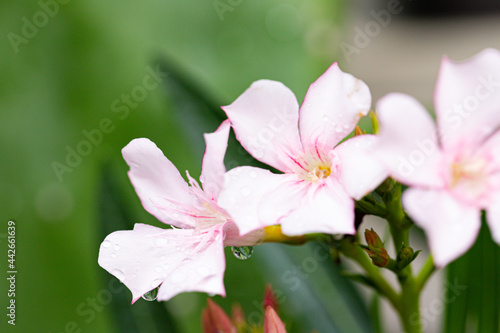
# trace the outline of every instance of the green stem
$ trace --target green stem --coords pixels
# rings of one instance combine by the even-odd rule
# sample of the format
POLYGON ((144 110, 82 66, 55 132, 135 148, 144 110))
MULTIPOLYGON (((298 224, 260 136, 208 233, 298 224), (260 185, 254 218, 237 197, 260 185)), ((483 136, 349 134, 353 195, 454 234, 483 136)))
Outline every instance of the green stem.
MULTIPOLYGON (((397 273, 401 288, 401 292, 399 296, 399 301, 400 307, 396 307, 401 319, 404 329, 406 333, 422 333, 420 317, 419 302, 421 288, 413 276, 412 271, 412 265, 410 264, 397 273)), ((404 245, 409 246, 409 232, 413 224, 407 217, 403 209, 401 201, 401 184, 396 183, 390 192, 387 192, 383 199, 388 212, 387 220, 390 226, 391 233, 395 246, 396 254, 400 253, 401 250, 404 245)))
POLYGON ((416 278, 416 282, 417 290, 422 291, 427 281, 432 274, 435 270, 433 259, 431 255, 430 254, 420 272, 416 278))
POLYGON ((421 333, 422 331, 420 316, 419 301, 420 295, 420 291, 417 287, 417 285, 412 275, 406 277, 404 281, 400 281, 402 289, 400 296, 400 302, 401 306, 398 310, 404 329, 405 333, 421 333))
POLYGON ((399 302, 398 295, 381 274, 379 269, 375 266, 373 264, 366 254, 359 246, 355 244, 349 239, 345 239, 341 241, 339 250, 345 255, 350 258, 357 262, 365 271, 368 277, 375 286, 381 295, 385 296, 396 309, 399 308, 399 302))

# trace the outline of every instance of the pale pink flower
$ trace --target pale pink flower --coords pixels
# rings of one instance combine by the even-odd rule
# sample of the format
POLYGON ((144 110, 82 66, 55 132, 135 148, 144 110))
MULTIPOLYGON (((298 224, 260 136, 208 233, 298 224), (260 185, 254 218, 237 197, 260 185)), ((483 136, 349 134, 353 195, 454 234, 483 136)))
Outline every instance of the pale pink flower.
POLYGON ((154 143, 147 139, 135 139, 123 149, 123 155, 130 168, 128 175, 145 209, 161 221, 181 229, 164 229, 137 223, 132 231, 118 231, 108 235, 101 245, 98 260, 99 264, 125 284, 132 292, 134 302, 144 294, 159 286, 158 300, 167 300, 182 292, 197 291, 226 296, 223 281, 225 266, 224 246, 245 246, 254 245, 263 239, 263 230, 241 237, 236 226, 226 212, 217 205, 216 201, 219 194, 225 170, 223 161, 227 145, 229 130, 229 121, 224 121, 215 133, 205 134, 206 148, 203 160, 201 178, 203 190, 188 173, 189 186, 172 163, 167 159, 154 143))
POLYGON ((354 234, 354 202, 352 198, 359 199, 376 187, 386 176, 382 167, 369 157, 367 151, 375 139, 374 135, 361 135, 348 140, 337 146, 341 140, 353 131, 360 118, 368 113, 371 103, 371 97, 368 87, 360 80, 349 74, 343 73, 335 62, 320 78, 310 86, 300 110, 294 94, 283 84, 275 81, 263 80, 255 82, 231 105, 223 107, 242 146, 256 159, 284 173, 278 174, 255 167, 238 167, 228 172, 218 203, 234 218, 242 234, 270 225, 281 224, 283 232, 288 235, 299 235, 311 232, 354 234))
POLYGON ((442 267, 465 253, 474 243, 481 226, 481 210, 487 210, 487 220, 494 240, 500 244, 500 52, 489 48, 466 62, 458 63, 443 58, 435 92, 435 108, 437 124, 420 104, 411 97, 401 94, 390 94, 379 101, 377 108, 380 124, 380 139, 377 152, 390 170, 393 177, 412 188, 405 191, 402 198, 404 207, 417 225, 425 230, 436 266, 442 267))

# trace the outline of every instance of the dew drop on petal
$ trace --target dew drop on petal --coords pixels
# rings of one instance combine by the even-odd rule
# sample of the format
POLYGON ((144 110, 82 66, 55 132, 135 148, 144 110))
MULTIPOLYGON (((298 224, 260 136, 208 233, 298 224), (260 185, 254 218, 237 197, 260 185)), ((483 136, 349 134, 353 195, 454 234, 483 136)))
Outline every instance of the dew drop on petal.
POLYGON ((157 299, 158 294, 159 286, 151 290, 143 295, 142 296, 143 299, 147 301, 153 301, 157 299))
POLYGON ((111 271, 111 274, 115 276, 117 278, 122 282, 125 280, 125 274, 122 270, 118 269, 115 269, 111 271))
POLYGON ((109 248, 111 246, 111 242, 108 240, 106 240, 102 243, 102 247, 107 248, 109 248))
POLYGON ((233 254, 237 259, 244 260, 250 258, 253 252, 253 248, 252 246, 234 247, 235 246, 231 247, 231 250, 233 254))
POLYGON ((115 252, 114 254, 113 252, 110 256, 113 258, 117 257, 116 256, 115 252))
POLYGON ((116 245, 115 244, 113 248, 115 251, 119 251, 120 250, 120 246, 117 244, 116 245))

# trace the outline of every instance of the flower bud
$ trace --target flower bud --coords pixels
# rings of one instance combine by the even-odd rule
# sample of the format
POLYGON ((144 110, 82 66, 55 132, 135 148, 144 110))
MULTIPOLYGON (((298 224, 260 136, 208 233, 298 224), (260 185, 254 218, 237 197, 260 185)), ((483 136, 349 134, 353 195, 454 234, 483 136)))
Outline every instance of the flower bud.
POLYGON ((286 333, 286 329, 284 324, 279 317, 274 309, 270 306, 268 306, 265 311, 264 326, 264 328, 263 332, 266 333, 286 333))
POLYGON ((379 130, 379 126, 378 121, 376 114, 372 111, 370 111, 369 114, 371 121, 373 130, 373 134, 378 134, 379 130))
POLYGON ((219 333, 236 333, 237 331, 235 326, 231 322, 231 321, 223 309, 214 302, 209 298, 207 300, 207 307, 202 312, 202 324, 204 333, 212 333, 216 332, 219 333))
POLYGON ((371 228, 370 230, 366 229, 365 232, 365 238, 367 243, 370 248, 382 248, 385 246, 384 245, 377 233, 371 228))
POLYGON ((386 267, 388 264, 390 259, 388 254, 384 247, 384 245, 377 233, 372 229, 371 230, 365 229, 365 238, 368 245, 368 249, 364 249, 372 260, 374 265, 380 267, 386 267))
POLYGON ((355 134, 353 135, 357 136, 362 135, 367 133, 364 133, 360 126, 357 125, 355 128, 355 134))
POLYGON ((268 284, 266 287, 265 291, 264 300, 264 308, 265 310, 268 306, 272 307, 277 313, 279 310, 279 303, 272 289, 271 285, 268 284))
POLYGON ((397 268, 401 270, 403 269, 411 263, 418 255, 421 251, 421 250, 415 252, 412 248, 408 246, 403 243, 401 248, 397 256, 397 268))
POLYGON ((243 310, 239 304, 234 304, 232 307, 232 321, 236 327, 238 332, 246 332, 247 330, 247 324, 243 310))

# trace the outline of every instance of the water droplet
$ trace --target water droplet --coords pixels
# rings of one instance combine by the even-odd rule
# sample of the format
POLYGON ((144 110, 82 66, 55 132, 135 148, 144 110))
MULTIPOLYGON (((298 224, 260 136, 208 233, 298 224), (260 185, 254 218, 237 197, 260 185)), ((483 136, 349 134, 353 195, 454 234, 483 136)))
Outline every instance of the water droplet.
POLYGON ((125 273, 119 269, 115 269, 111 271, 111 275, 112 274, 122 282, 125 280, 125 273))
POLYGON ((106 240, 102 243, 102 247, 107 248, 109 248, 111 246, 111 242, 108 240, 106 240))
POLYGON ((159 287, 157 287, 142 295, 142 298, 147 301, 153 301, 157 299, 157 298, 159 287))
POLYGON ((115 251, 119 251, 120 250, 120 246, 116 244, 116 246, 115 244, 113 248, 115 251))
POLYGON ((341 133, 343 130, 341 126, 337 126, 335 129, 335 130, 337 133, 341 133))
POLYGON ((113 252, 111 255, 112 258, 115 258, 116 256, 115 252, 114 254, 113 252))
POLYGON ((253 252, 253 248, 252 246, 234 247, 235 246, 231 247, 231 250, 233 254, 237 259, 244 260, 250 258, 253 252))
POLYGON ((324 117, 323 115, 323 121, 325 122, 329 122, 330 120, 330 118, 329 117, 325 115, 324 117))

